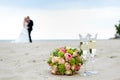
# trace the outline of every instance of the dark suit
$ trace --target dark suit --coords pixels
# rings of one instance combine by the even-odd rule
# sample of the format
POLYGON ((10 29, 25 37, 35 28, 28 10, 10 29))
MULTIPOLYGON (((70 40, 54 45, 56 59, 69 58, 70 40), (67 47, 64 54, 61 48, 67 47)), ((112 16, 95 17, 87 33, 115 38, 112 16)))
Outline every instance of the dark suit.
POLYGON ((31 20, 29 20, 28 23, 27 27, 28 25, 28 31, 29 39, 30 43, 32 43, 31 34, 32 29, 33 31, 33 21, 31 20))

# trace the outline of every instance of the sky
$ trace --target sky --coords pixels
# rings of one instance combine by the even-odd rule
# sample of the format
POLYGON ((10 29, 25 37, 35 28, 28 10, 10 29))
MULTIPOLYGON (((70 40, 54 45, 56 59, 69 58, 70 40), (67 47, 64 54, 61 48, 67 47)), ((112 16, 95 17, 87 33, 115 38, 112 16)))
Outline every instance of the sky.
POLYGON ((115 28, 114 25, 117 24, 120 19, 120 0, 0 0, 0 29, 0 39, 16 39, 19 35, 23 27, 23 21, 24 17, 29 15, 30 17, 34 22, 34 24, 32 34, 32 39, 79 39, 79 38, 78 34, 95 33, 99 34, 98 35, 98 39, 107 39, 113 37, 114 37, 115 32, 115 28))

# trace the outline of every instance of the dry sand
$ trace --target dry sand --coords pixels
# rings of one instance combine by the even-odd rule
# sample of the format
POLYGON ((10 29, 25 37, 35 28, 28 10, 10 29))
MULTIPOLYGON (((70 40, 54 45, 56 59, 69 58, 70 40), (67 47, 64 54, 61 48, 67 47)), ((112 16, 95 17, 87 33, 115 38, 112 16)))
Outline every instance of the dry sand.
MULTIPOLYGON (((96 68, 94 69, 98 71, 98 74, 85 77, 81 76, 81 72, 83 72, 84 68, 85 67, 81 67, 81 70, 76 74, 72 76, 65 76, 57 75, 53 75, 49 72, 50 70, 50 68, 47 63, 47 60, 49 56, 51 51, 56 48, 63 46, 69 46, 74 47, 79 49, 79 41, 67 40, 69 41, 62 41, 58 40, 52 41, 52 40, 50 41, 40 41, 34 42, 31 44, 10 43, 6 42, 7 43, 0 43, 0 80, 120 80, 120 40, 98 40, 97 43, 97 51, 95 59, 96 61, 94 67, 96 68)), ((90 70, 91 68, 88 62, 87 67, 88 65, 87 69, 90 70)))

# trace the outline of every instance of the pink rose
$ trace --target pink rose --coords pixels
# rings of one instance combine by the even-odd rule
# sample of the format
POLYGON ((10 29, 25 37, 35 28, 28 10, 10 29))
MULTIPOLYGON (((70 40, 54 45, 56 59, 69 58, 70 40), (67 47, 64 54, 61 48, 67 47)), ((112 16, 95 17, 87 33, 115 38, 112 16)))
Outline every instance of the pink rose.
POLYGON ((65 62, 65 60, 63 58, 59 58, 58 63, 60 64, 64 64, 65 62))
POLYGON ((75 52, 73 53, 73 57, 77 56, 78 54, 79 53, 75 52))
POLYGON ((74 71, 75 71, 75 67, 77 66, 74 65, 70 68, 74 71))
POLYGON ((69 61, 72 57, 72 55, 68 53, 65 53, 65 57, 66 61, 69 61))
POLYGON ((55 70, 51 70, 52 75, 53 74, 56 74, 56 71, 55 70))
POLYGON ((73 65, 72 68, 73 71, 79 71, 80 67, 81 66, 75 65, 73 65))
POLYGON ((79 71, 80 70, 80 66, 76 65, 76 69, 74 70, 79 71))
POLYGON ((52 65, 52 70, 57 71, 57 66, 55 64, 53 67, 52 65))
POLYGON ((68 70, 64 73, 67 75, 72 75, 72 71, 70 70, 68 70))
POLYGON ((58 61, 58 57, 53 57, 52 59, 52 63, 56 63, 58 61))
POLYGON ((65 68, 66 70, 70 70, 70 64, 69 63, 65 63, 65 68))
POLYGON ((59 47, 59 51, 65 53, 66 53, 66 51, 64 47, 61 47, 60 49, 59 47))

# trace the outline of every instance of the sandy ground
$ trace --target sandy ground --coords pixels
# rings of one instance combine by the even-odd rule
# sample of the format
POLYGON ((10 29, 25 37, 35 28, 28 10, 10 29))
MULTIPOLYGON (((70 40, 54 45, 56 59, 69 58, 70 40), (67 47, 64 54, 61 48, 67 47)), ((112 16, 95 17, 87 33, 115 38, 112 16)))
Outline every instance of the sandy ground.
MULTIPOLYGON (((94 69, 98 71, 98 74, 85 77, 80 74, 84 71, 84 66, 82 66, 80 71, 76 74, 72 76, 66 76, 56 75, 52 75, 50 72, 50 68, 47 63, 47 60, 49 56, 51 51, 56 48, 64 46, 69 46, 74 47, 79 49, 79 41, 67 40, 69 41, 62 41, 58 40, 52 41, 40 41, 34 42, 31 44, 26 43, 26 44, 4 42, 3 44, 1 41, 0 46, 0 80, 120 80, 120 40, 98 40, 97 43, 97 52, 95 58, 94 69)), ((91 68, 91 66, 89 62, 88 61, 87 68, 89 71, 91 68)))

